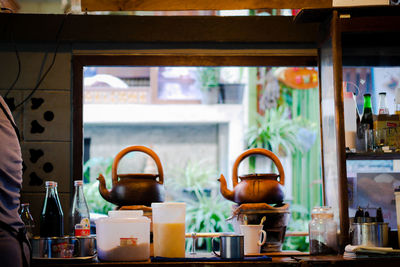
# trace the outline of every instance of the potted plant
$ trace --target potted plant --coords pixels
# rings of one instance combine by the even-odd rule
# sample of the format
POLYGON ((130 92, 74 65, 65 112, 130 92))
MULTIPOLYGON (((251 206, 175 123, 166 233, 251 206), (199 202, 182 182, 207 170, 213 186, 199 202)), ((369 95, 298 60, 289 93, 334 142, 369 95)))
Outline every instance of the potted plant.
POLYGON ((220 79, 221 81, 220 86, 221 102, 225 104, 242 104, 243 96, 245 85, 243 82, 243 73, 245 69, 242 67, 225 67, 221 69, 221 75, 220 79))
POLYGON ((197 67, 198 80, 200 83, 202 94, 202 102, 205 104, 216 104, 218 103, 219 95, 219 69, 215 67, 197 67))
POLYGON ((196 190, 201 190, 204 195, 210 196, 212 190, 217 188, 216 178, 217 174, 216 170, 210 169, 205 161, 201 161, 197 162, 190 160, 188 160, 183 168, 176 169, 173 173, 173 179, 166 180, 166 187, 168 188, 168 192, 172 194, 177 198, 181 198, 182 196, 186 198, 196 199, 197 197, 195 193, 196 190))
MULTIPOLYGON (((249 148, 264 148, 269 150, 278 156, 284 157, 296 151, 307 152, 313 145, 316 139, 315 125, 300 117, 293 119, 291 118, 288 106, 283 104, 275 108, 271 108, 266 110, 264 115, 257 114, 257 124, 250 128, 246 134, 247 143, 249 148)), ((254 168, 254 158, 252 164, 254 168)))

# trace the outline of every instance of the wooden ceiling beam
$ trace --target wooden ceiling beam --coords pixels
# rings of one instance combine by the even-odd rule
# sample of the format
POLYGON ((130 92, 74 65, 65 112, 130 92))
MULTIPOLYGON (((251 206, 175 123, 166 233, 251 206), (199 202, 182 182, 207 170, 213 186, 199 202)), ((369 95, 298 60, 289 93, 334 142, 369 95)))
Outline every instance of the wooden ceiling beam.
POLYGON ((264 9, 268 8, 279 9, 321 8, 332 8, 332 0, 228 0, 169 0, 81 0, 81 5, 82 11, 168 11, 191 10, 228 10, 251 9, 264 9))

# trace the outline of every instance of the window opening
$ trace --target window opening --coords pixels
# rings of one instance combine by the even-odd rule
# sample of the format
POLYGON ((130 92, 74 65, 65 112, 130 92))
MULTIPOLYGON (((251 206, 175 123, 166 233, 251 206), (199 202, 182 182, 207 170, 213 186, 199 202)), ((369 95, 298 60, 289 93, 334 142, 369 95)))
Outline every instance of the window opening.
MULTIPOLYGON (((205 208, 204 214, 223 214, 225 218, 215 218, 217 227, 211 225, 208 218, 197 218, 198 213, 193 214, 193 220, 202 220, 201 222, 193 221, 187 225, 187 232, 207 232, 230 231, 232 227, 224 221, 230 214, 232 202, 224 199, 220 193, 217 179, 222 172, 230 181, 234 159, 246 149, 252 147, 263 147, 278 154, 284 166, 286 177, 295 177, 293 169, 304 164, 301 154, 315 146, 312 157, 319 162, 319 144, 318 129, 319 117, 313 118, 313 124, 306 119, 299 106, 307 97, 315 97, 316 102, 311 103, 317 110, 318 88, 316 68, 240 67, 203 67, 163 66, 153 67, 88 65, 84 67, 83 80, 83 123, 85 140, 90 140, 89 152, 84 151, 85 155, 90 154, 90 158, 84 164, 87 198, 92 212, 103 213, 115 207, 100 197, 95 179, 100 172, 105 175, 110 189, 110 170, 113 159, 117 152, 130 145, 144 145, 153 149, 159 156, 163 165, 167 200, 182 200, 192 205, 193 212, 197 211, 194 206, 205 208), (282 136, 271 143, 254 141, 251 130, 273 123, 278 130, 274 134, 288 130, 299 136, 289 141, 282 136), (296 150, 301 135, 309 141, 311 147, 305 147, 304 151, 296 150), (249 90, 253 90, 256 108, 249 104, 249 90), (205 93, 211 94, 214 100, 205 99, 205 93), (202 225, 199 229, 195 225, 202 225), (284 139, 279 143, 279 138, 284 139)), ((155 164, 146 156, 136 152, 131 154, 119 168, 123 172, 150 173, 156 170, 155 164)), ((252 157, 239 167, 239 173, 275 172, 267 160, 259 157, 252 157)), ((303 173, 292 179, 287 179, 285 202, 298 202, 300 193, 293 193, 292 181, 302 180, 303 173)), ((308 220, 308 209, 294 203, 293 210, 299 215, 294 218, 295 225, 308 220)), ((321 201, 320 173, 318 164, 315 188, 314 201, 321 201)), ((211 250, 211 246, 206 239, 199 239, 198 248, 211 250)), ((306 238, 302 236, 302 250, 307 249, 306 238)), ((291 231, 307 231, 294 226, 289 226, 291 231)), ((291 241, 285 246, 290 249, 296 241, 291 241)))

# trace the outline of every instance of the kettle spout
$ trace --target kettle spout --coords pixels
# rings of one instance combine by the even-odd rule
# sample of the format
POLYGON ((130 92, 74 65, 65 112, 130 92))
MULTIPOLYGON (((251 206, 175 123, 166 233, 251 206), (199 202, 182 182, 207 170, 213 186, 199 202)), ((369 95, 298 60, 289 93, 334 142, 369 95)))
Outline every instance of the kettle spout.
POLYGON ((111 202, 111 195, 110 191, 106 188, 106 184, 104 176, 101 174, 98 175, 100 176, 96 179, 99 181, 99 190, 100 194, 106 201, 111 202))
POLYGON ((221 174, 220 178, 218 180, 220 183, 220 191, 223 196, 227 199, 233 201, 234 197, 234 192, 229 190, 227 187, 227 183, 225 177, 221 174))

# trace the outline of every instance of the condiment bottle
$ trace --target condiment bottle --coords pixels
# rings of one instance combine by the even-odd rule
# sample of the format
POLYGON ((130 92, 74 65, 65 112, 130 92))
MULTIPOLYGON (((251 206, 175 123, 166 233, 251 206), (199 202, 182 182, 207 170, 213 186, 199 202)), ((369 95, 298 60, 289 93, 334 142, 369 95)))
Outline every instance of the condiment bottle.
POLYGON ((389 113, 389 112, 386 102, 386 94, 385 92, 381 92, 380 94, 379 92, 379 109, 378 114, 381 115, 388 115, 389 113))
POLYGON ((57 188, 57 182, 51 181, 45 181, 46 190, 46 194, 43 205, 42 212, 40 218, 40 237, 60 237, 64 236, 64 230, 63 213, 58 195, 57 188))
POLYGON ((26 230, 28 238, 32 238, 33 236, 33 231, 35 227, 35 224, 29 208, 29 203, 22 203, 21 206, 20 216, 22 220, 25 225, 26 230))
POLYGON ((400 86, 396 88, 395 99, 395 113, 396 115, 400 115, 400 86))
POLYGON ((364 125, 368 125, 367 129, 373 130, 373 117, 371 99, 371 95, 369 94, 364 94, 364 105, 363 112, 361 120, 361 125, 366 124, 364 125))
POLYGON ((360 122, 361 132, 363 137, 364 135, 365 145, 365 151, 372 151, 374 146, 373 141, 373 117, 371 99, 371 95, 369 94, 364 94, 364 103, 363 114, 360 122))
POLYGON ((312 219, 309 225, 309 233, 310 255, 318 255, 337 254, 337 225, 334 219, 334 215, 331 207, 325 206, 320 207, 315 207, 312 211, 311 215, 312 219))
POLYGON ((90 235, 90 215, 88 206, 84 195, 83 186, 83 180, 75 180, 74 183, 75 189, 71 211, 70 216, 70 229, 71 227, 70 233, 71 235, 80 236, 85 236, 90 235))

